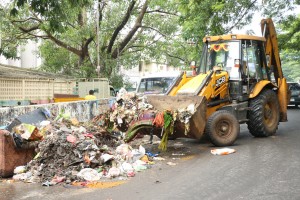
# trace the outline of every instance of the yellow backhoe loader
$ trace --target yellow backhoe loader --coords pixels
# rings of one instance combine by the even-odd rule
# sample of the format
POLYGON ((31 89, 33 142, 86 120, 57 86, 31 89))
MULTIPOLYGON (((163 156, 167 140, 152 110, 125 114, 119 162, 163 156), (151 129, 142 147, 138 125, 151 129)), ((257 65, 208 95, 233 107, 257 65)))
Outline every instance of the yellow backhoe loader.
POLYGON ((247 123, 249 131, 254 137, 266 137, 275 134, 279 123, 287 121, 288 90, 286 80, 283 76, 279 54, 276 32, 273 23, 271 19, 264 19, 261 21, 262 37, 247 35, 234 34, 215 36, 207 36, 203 39, 204 45, 200 63, 197 69, 197 76, 188 77, 185 72, 179 76, 164 96, 147 96, 148 102, 153 105, 155 109, 163 111, 168 109, 173 110, 186 107, 192 104, 196 107, 195 112, 190 119, 188 133, 186 130, 186 124, 180 121, 174 121, 174 132, 173 137, 186 137, 200 139, 204 133, 208 135, 212 143, 217 146, 225 146, 232 145, 235 141, 240 131, 240 124, 247 123))

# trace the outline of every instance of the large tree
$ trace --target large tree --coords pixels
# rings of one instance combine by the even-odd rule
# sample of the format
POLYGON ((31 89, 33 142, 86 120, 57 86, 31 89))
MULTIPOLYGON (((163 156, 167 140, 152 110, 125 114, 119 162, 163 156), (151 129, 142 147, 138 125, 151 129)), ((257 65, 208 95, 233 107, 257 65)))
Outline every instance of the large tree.
MULTIPOLYGON (((65 71, 71 73, 76 73, 80 76, 93 76, 97 63, 97 54, 96 9, 97 2, 90 0, 81 0, 77 1, 67 0, 58 1, 54 0, 45 1, 41 0, 17 0, 10 4, 11 13, 6 12, 6 18, 12 23, 15 33, 11 36, 21 36, 18 38, 33 39, 41 38, 44 41, 41 50, 44 61, 44 67, 53 71, 65 71), (58 61, 64 61, 60 65, 58 61)), ((167 45, 173 42, 174 35, 178 30, 176 6, 172 1, 156 0, 133 0, 125 1, 113 0, 109 1, 105 0, 99 0, 99 43, 101 74, 103 76, 110 76, 116 67, 120 65, 131 66, 138 63, 140 59, 155 59, 173 60, 175 56, 168 58, 170 55, 158 51, 158 49, 162 50, 161 45, 167 45)))
MULTIPOLYGON (((224 34, 249 23, 254 12, 261 11, 267 16, 272 17, 280 16, 297 4, 300 0, 271 0, 267 1, 255 0, 154 0, 130 0, 126 1, 112 0, 99 0, 99 42, 101 76, 109 76, 118 70, 118 66, 136 66, 139 60, 155 60, 171 64, 175 66, 186 65, 193 60, 198 60, 201 52, 202 38, 206 35, 224 34)), ((97 2, 90 0, 80 0, 76 1, 68 0, 15 0, 10 6, 11 12, 4 12, 0 13, 5 17, 6 36, 10 36, 11 41, 3 45, 0 54, 13 55, 13 51, 8 51, 18 39, 34 39, 39 38, 44 41, 41 47, 41 54, 44 59, 44 68, 53 71, 62 71, 66 73, 89 77, 95 75, 95 69, 97 65, 97 38, 95 13, 97 2), (13 26, 9 27, 9 21, 13 26)))
POLYGON ((195 60, 200 55, 202 39, 205 35, 217 35, 230 33, 237 29, 240 29, 251 22, 254 12, 260 12, 265 17, 270 17, 275 18, 275 21, 280 21, 283 14, 292 9, 299 3, 299 0, 203 0, 199 1, 195 0, 178 0, 180 13, 181 13, 180 20, 183 30, 182 34, 185 40, 195 44, 192 50, 194 58, 195 60))

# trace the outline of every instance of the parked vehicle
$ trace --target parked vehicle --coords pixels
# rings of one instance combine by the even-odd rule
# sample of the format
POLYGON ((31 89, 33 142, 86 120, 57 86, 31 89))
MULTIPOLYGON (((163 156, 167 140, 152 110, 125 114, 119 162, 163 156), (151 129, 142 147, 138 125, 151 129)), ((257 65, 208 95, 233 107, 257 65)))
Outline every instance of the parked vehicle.
POLYGON ((300 106, 300 84, 295 82, 289 82, 288 85, 289 89, 291 92, 291 96, 290 100, 289 105, 293 105, 297 107, 298 107, 299 104, 300 106))
POLYGON ((75 91, 71 94, 55 94, 54 97, 54 102, 64 102, 75 101, 84 100, 84 98, 89 92, 89 90, 94 90, 94 95, 98 98, 96 99, 101 99, 105 98, 112 99, 116 97, 116 93, 113 87, 114 86, 109 85, 109 80, 106 78, 95 78, 90 80, 86 79, 81 79, 77 81, 76 82, 76 87, 74 87, 75 91))
POLYGON ((162 94, 166 93, 168 89, 171 85, 175 79, 179 74, 179 72, 161 72, 157 74, 153 74, 146 76, 142 77, 140 81, 136 90, 136 93, 139 95, 158 94, 162 94))

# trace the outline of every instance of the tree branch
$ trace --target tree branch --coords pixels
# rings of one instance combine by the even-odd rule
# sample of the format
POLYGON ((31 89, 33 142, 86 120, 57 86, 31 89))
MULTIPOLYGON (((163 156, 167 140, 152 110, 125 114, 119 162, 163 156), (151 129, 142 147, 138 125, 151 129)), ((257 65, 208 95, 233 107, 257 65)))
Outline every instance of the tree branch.
POLYGON ((165 37, 168 37, 166 35, 157 29, 156 29, 152 27, 146 26, 142 26, 140 27, 150 29, 155 31, 161 35, 165 37))
POLYGON ((154 44, 160 40, 161 38, 161 37, 155 40, 153 38, 152 42, 147 45, 148 46, 150 46, 154 44))
POLYGON ((88 45, 94 40, 94 36, 91 36, 91 37, 87 39, 83 47, 84 48, 88 48, 88 45))
POLYGON ((32 32, 30 31, 38 30, 40 25, 40 24, 37 25, 30 28, 26 28, 19 26, 18 27, 22 32, 27 33, 32 32))
POLYGON ((29 17, 29 18, 22 20, 13 20, 10 22, 15 23, 22 23, 32 20, 40 22, 40 20, 36 18, 32 17, 29 17))
POLYGON ((161 13, 169 15, 178 16, 180 16, 176 13, 173 13, 165 11, 159 9, 155 10, 148 11, 145 13, 161 13))
POLYGON ((142 45, 132 45, 134 46, 130 46, 126 49, 139 48, 144 48, 146 46, 142 45))
POLYGON ((70 51, 79 56, 83 55, 82 54, 82 51, 79 50, 75 48, 68 45, 60 40, 59 40, 52 35, 49 31, 45 31, 49 39, 59 46, 60 46, 70 51))
POLYGON ((44 35, 39 35, 33 34, 29 32, 30 33, 26 33, 31 36, 33 37, 31 38, 38 38, 45 39, 49 39, 48 36, 44 35))
POLYGON ((116 58, 118 57, 119 52, 122 52, 123 50, 133 37, 138 29, 141 27, 142 21, 146 11, 148 7, 149 0, 146 0, 140 12, 138 17, 137 18, 134 26, 131 30, 126 36, 120 44, 118 48, 114 49, 114 50, 111 57, 115 59, 116 58))
POLYGON ((132 0, 123 19, 116 29, 115 30, 111 38, 107 49, 107 53, 110 54, 112 50, 112 48, 117 37, 119 33, 124 27, 128 21, 130 17, 133 10, 134 6, 136 2, 135 0, 132 0))
POLYGON ((145 29, 141 28, 136 35, 132 38, 130 42, 128 43, 126 48, 124 48, 125 51, 130 48, 130 46, 134 44, 137 40, 144 30, 145 29))
POLYGON ((224 32, 228 32, 227 33, 232 30, 232 29, 236 27, 236 26, 244 17, 253 6, 254 6, 257 1, 258 0, 254 0, 246 9, 244 13, 240 16, 232 26, 225 30, 227 31, 224 32))
POLYGON ((184 62, 186 61, 182 58, 174 55, 172 55, 167 52, 165 53, 170 57, 178 59, 184 62))
POLYGON ((144 50, 144 48, 139 49, 130 51, 125 52, 129 54, 139 52, 144 50))

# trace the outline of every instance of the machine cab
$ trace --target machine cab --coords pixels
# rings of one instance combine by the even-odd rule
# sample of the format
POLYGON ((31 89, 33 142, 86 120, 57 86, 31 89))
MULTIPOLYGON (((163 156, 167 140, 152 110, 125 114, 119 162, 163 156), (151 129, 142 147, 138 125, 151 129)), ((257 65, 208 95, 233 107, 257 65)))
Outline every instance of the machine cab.
POLYGON ((260 37, 243 35, 228 35, 222 36, 206 37, 199 69, 198 73, 204 73, 217 67, 223 71, 227 71, 229 75, 230 94, 231 98, 241 101, 248 99, 251 90, 255 85, 258 82, 262 80, 270 80, 267 72, 266 61, 263 46, 264 38, 260 37))

